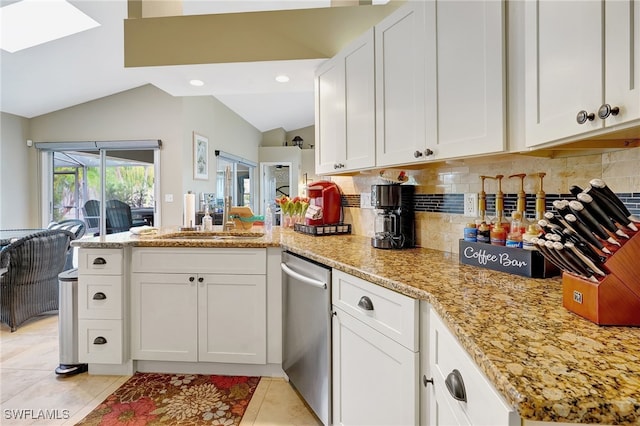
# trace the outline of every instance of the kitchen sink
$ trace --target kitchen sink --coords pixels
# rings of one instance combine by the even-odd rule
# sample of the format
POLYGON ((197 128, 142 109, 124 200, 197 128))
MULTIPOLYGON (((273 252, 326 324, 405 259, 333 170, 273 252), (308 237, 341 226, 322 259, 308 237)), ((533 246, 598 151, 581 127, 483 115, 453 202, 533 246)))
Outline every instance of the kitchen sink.
POLYGON ((255 239, 264 237, 264 233, 260 232, 236 231, 185 231, 181 232, 159 235, 155 238, 160 239, 185 240, 215 240, 238 239, 255 239))

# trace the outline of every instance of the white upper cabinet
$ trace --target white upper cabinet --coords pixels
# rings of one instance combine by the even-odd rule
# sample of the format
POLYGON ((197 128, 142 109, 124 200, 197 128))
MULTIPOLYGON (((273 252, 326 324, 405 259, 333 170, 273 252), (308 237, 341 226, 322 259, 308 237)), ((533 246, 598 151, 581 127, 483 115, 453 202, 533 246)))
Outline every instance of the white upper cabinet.
POLYGON ((505 150, 505 56, 504 1, 441 1, 426 2, 426 24, 427 32, 426 55, 426 149, 434 152, 424 159, 440 159, 501 152, 505 150))
POLYGON ((375 26, 376 98, 376 165, 383 166, 422 161, 425 148, 425 43, 425 3, 421 2, 409 2, 375 26))
POLYGON ((500 152, 505 150, 505 74, 504 3, 499 1, 472 1, 440 0, 425 2, 411 2, 376 26, 377 166, 384 166, 500 152))
POLYGON ((587 1, 530 1, 525 4, 525 47, 526 145, 530 147, 549 142, 566 140, 593 131, 635 120, 640 118, 640 29, 640 2, 636 0, 614 0, 605 2, 587 1))
POLYGON ((335 172, 339 163, 345 156, 344 150, 346 142, 345 135, 344 104, 344 71, 339 57, 335 57, 325 62, 317 71, 315 79, 315 100, 316 104, 315 111, 316 117, 315 121, 316 141, 315 151, 316 163, 316 174, 323 174, 335 172))
POLYGON ((605 98, 603 102, 605 107, 600 112, 604 115, 607 103, 611 108, 618 107, 621 111, 616 115, 610 114, 605 120, 605 126, 609 126, 629 122, 640 118, 640 0, 616 0, 606 2, 605 19, 605 98))
POLYGON ((338 173, 373 167, 375 163, 375 98, 373 29, 371 29, 350 44, 337 55, 323 64, 316 73, 316 138, 318 142, 316 148, 316 174, 338 173))

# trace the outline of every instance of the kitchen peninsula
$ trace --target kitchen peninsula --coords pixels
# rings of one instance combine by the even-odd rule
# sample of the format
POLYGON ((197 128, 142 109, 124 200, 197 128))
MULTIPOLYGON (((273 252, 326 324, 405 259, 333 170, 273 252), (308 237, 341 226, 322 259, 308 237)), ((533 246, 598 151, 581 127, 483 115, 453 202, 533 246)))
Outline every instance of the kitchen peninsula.
MULTIPOLYGON (((124 288, 128 288, 132 267, 131 251, 143 248, 175 250, 212 249, 264 249, 271 252, 266 262, 267 287, 279 279, 279 250, 288 250, 346 273, 427 303, 443 321, 480 370, 507 403, 525 420, 615 424, 637 424, 640 420, 640 329, 628 327, 600 327, 562 308, 561 279, 531 279, 460 264, 457 254, 419 248, 396 251, 378 250, 371 247, 369 238, 353 235, 314 237, 276 228, 272 236, 248 239, 201 239, 149 237, 138 237, 125 233, 76 241, 72 245, 80 247, 81 282, 83 253, 114 250, 124 250, 122 273, 124 288)), ((278 349, 271 346, 277 343, 267 338, 267 362, 278 362, 278 349)), ((269 297, 277 297, 277 291, 266 298, 270 314, 274 314, 269 297)), ((128 335, 128 311, 125 307, 124 331, 128 335)), ((123 362, 130 362, 131 355, 125 348, 123 362)), ((129 307, 130 299, 125 290, 123 305, 129 307)), ((169 315, 168 307, 156 307, 169 315)))

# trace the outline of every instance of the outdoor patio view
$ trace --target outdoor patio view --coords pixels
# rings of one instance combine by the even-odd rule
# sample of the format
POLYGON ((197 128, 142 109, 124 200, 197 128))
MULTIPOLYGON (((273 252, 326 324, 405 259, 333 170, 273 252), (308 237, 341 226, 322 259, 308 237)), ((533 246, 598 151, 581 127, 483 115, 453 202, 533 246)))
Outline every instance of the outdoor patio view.
MULTIPOLYGON (((52 220, 57 222, 68 219, 79 219, 84 220, 90 232, 97 232, 99 228, 100 202, 100 159, 98 153, 74 152, 54 152, 52 220)), ((107 207, 107 232, 120 232, 134 226, 145 224, 152 225, 154 209, 154 165, 145 162, 108 155, 105 176, 105 187, 107 207)))

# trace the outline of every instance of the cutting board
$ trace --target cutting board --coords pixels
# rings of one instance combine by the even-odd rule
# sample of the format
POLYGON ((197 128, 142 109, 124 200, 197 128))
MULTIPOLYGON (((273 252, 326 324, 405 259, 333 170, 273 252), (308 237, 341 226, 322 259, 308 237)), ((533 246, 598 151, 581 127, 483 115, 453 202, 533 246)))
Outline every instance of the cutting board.
MULTIPOLYGON (((235 206, 230 208, 230 215, 236 215, 242 218, 249 218, 254 216, 254 215, 250 207, 246 206, 235 206)), ((253 222, 247 222, 236 219, 234 221, 237 229, 249 229, 253 227, 253 222)))

